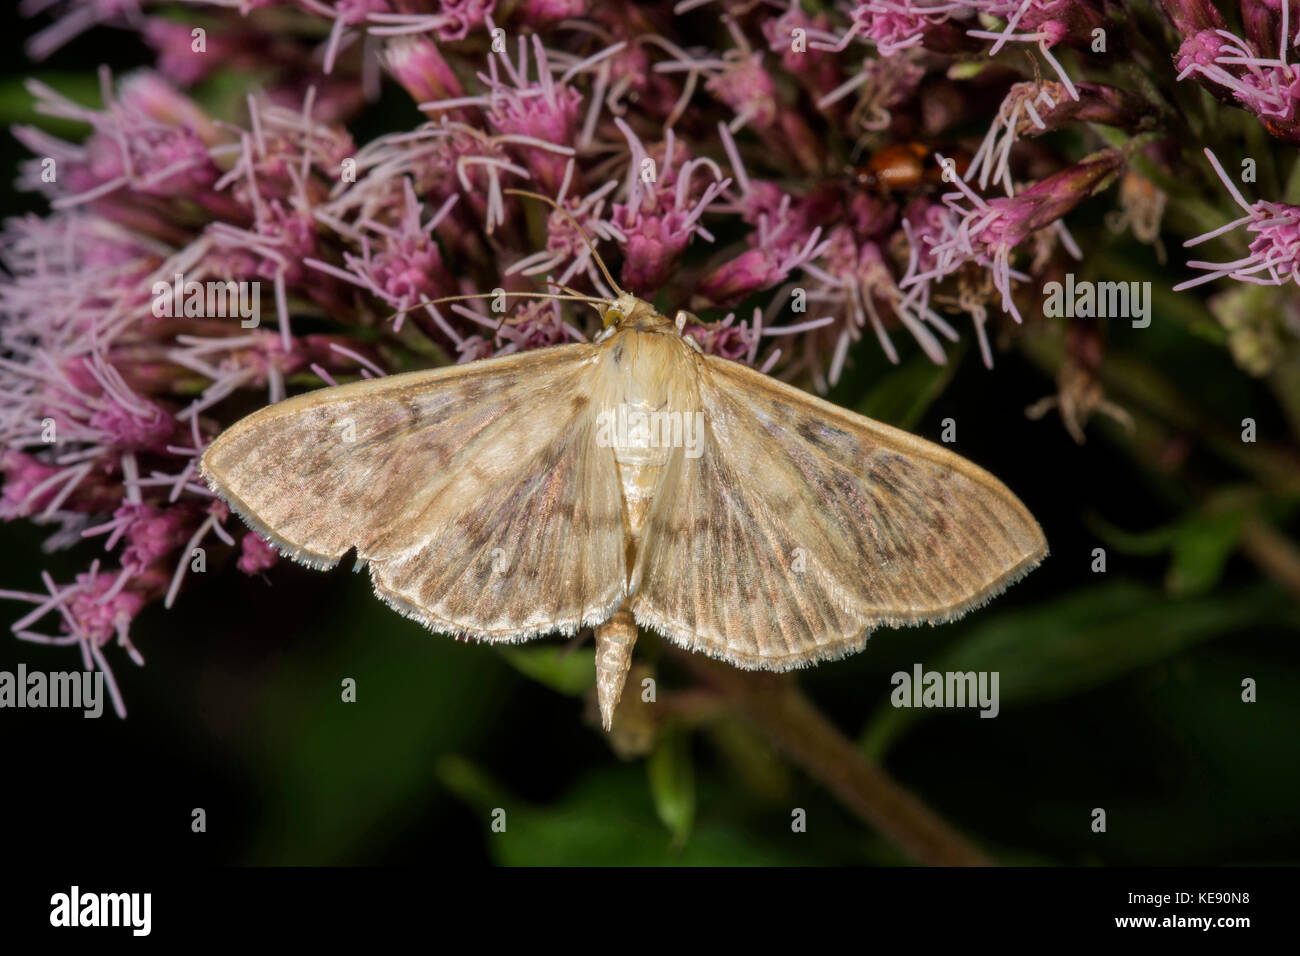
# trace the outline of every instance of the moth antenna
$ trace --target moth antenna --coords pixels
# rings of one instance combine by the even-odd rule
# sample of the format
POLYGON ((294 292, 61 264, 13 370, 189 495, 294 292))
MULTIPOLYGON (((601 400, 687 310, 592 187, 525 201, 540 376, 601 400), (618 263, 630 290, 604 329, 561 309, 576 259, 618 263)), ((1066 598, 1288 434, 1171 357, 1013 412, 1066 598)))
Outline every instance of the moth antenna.
MULTIPOLYGON (((550 279, 544 279, 547 284, 563 290, 567 293, 577 296, 582 295, 577 291, 567 286, 550 279)), ((602 307, 609 304, 602 301, 600 306, 596 305, 595 302, 587 303, 592 306, 602 318, 604 313, 602 307)))
MULTIPOLYGON (((510 316, 504 313, 494 329, 493 341, 496 341, 499 337, 501 329, 510 321, 510 316)), ((589 298, 576 291, 547 279, 545 281, 549 284, 557 286, 572 294, 575 298, 584 299, 589 298)), ((585 302, 598 311, 598 314, 602 314, 601 307, 594 302, 585 302)), ((558 296, 554 298, 562 298, 558 296)))
POLYGON ((549 197, 533 192, 513 188, 509 188, 502 191, 507 194, 512 194, 536 199, 550 205, 568 219, 575 227, 592 254, 604 278, 618 296, 625 295, 624 290, 616 283, 586 232, 574 216, 557 202, 549 197))
POLYGON ((386 318, 390 320, 429 305, 434 305, 447 302, 487 298, 495 298, 499 296, 556 299, 566 301, 578 301, 595 306, 604 304, 605 300, 595 297, 577 294, 571 295, 559 295, 546 293, 528 292, 502 292, 481 293, 447 296, 420 302, 391 314, 386 318))
POLYGON ((543 280, 549 285, 562 290, 567 293, 573 295, 583 295, 580 292, 568 286, 548 278, 548 279, 543 280))

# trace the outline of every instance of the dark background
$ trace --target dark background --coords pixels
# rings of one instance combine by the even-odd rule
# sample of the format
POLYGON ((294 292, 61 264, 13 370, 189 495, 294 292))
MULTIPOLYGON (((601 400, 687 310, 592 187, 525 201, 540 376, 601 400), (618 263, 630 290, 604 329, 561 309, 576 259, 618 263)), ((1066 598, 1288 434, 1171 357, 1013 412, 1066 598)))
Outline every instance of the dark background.
MULTIPOLYGON (((131 715, 126 721, 55 711, 0 711, 7 860, 130 863, 894 863, 903 857, 782 760, 737 717, 725 718, 689 733, 696 811, 689 839, 678 841, 657 816, 645 760, 619 760, 603 740, 582 694, 563 694, 521 673, 524 657, 431 635, 372 598, 366 578, 342 569, 320 574, 282 562, 262 579, 218 567, 186 586, 172 611, 151 605, 132 629, 145 669, 109 652, 131 715), (346 676, 358 681, 359 702, 342 705, 338 688, 346 676), (493 807, 510 814, 507 834, 489 832, 493 807), (808 833, 790 832, 793 807, 808 809, 808 833), (207 833, 190 832, 194 807, 207 810, 207 833)), ((909 424, 935 441, 947 416, 957 420, 957 450, 1001 478, 1040 520, 1053 551, 1042 567, 989 606, 947 627, 879 631, 862 654, 799 675, 803 688, 848 735, 885 734, 891 673, 955 661, 1002 672, 1002 714, 993 721, 969 711, 932 712, 893 728, 881 758, 891 773, 997 858, 1008 863, 1115 864, 1279 863, 1299 860, 1300 688, 1296 603, 1238 554, 1205 586, 1179 587, 1167 550, 1128 546, 1105 528, 1144 533, 1179 519, 1190 493, 1183 474, 1162 474, 1136 460, 1113 425, 1093 425, 1086 446, 1074 445, 1055 416, 1029 422, 1023 408, 1056 386, 1023 349, 1000 352, 991 372, 968 347, 942 393, 909 424), (1107 547, 1108 573, 1091 573, 1092 548, 1107 547), (1241 680, 1258 680, 1259 703, 1241 703, 1241 680), (1108 833, 1090 831, 1092 808, 1107 809, 1108 833)), ((1238 371, 1222 349, 1157 313, 1148 331, 1112 327, 1112 345, 1177 385, 1183 398, 1222 429, 1254 415, 1263 440, 1285 436, 1286 427, 1266 391, 1238 371)), ((106 61, 119 70, 151 60, 132 34, 93 31, 34 68, 21 52, 28 25, 10 20, 4 34, 0 107, 4 124, 31 119, 21 79, 32 73, 93 91, 93 67, 106 61)), ((908 423, 907 405, 926 388, 944 386, 921 356, 894 372, 868 339, 833 400, 908 423)), ((85 568, 99 547, 42 556, 40 529, 14 522, 0 528, 0 587, 40 590, 40 568, 65 581, 85 568)), ((1168 285, 1184 276, 1180 264, 1161 270, 1147 246, 1092 241, 1081 274, 1107 260, 1168 285)), ((0 668, 75 669, 76 651, 30 645, 0 636, 0 668)), ((40 200, 12 192, 12 173, 25 150, 0 136, 0 176, 7 213, 42 209, 40 200)), ((690 679, 671 659, 659 656, 661 687, 684 687, 690 679)), ((541 659, 559 675, 589 664, 589 644, 568 660, 541 659)), ((1232 483, 1231 473, 1192 454, 1199 479, 1232 483)), ((638 652, 656 656, 648 634, 638 652)), ((9 620, 25 612, 6 602, 9 620)))

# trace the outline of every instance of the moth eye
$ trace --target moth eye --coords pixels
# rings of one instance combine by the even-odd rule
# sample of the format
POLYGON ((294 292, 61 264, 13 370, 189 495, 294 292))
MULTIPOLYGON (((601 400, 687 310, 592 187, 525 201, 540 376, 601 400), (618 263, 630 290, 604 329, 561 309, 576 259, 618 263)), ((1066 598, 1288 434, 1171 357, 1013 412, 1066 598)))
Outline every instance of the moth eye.
POLYGON ((624 315, 621 310, 615 307, 611 307, 606 312, 604 316, 604 325, 609 326, 614 325, 620 322, 624 319, 624 315))

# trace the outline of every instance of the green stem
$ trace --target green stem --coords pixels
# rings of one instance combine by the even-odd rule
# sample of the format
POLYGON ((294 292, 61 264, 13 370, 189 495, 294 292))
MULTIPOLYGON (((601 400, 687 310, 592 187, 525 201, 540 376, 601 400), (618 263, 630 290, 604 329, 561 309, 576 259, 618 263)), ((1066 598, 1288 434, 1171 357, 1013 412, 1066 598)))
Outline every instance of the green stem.
POLYGON ((1296 600, 1300 602, 1300 552, 1293 543, 1275 529, 1260 519, 1251 519, 1242 529, 1241 546, 1244 553, 1266 574, 1289 591, 1296 600))
POLYGON ((827 788, 843 806, 922 864, 977 867, 994 863, 918 798, 892 778, 880 765, 866 758, 853 742, 829 721, 801 691, 792 676, 743 671, 698 654, 674 649, 682 664, 717 690, 795 764, 827 788))

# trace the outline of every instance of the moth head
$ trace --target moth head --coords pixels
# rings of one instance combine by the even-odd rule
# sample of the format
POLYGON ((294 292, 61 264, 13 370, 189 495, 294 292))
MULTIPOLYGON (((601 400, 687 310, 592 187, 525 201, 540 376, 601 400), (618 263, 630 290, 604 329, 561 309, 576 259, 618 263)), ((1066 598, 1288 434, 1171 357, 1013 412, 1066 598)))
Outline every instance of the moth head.
POLYGON ((651 304, 630 293, 622 292, 614 299, 608 302, 603 311, 603 324, 607 328, 621 324, 626 320, 654 314, 655 310, 651 304))

